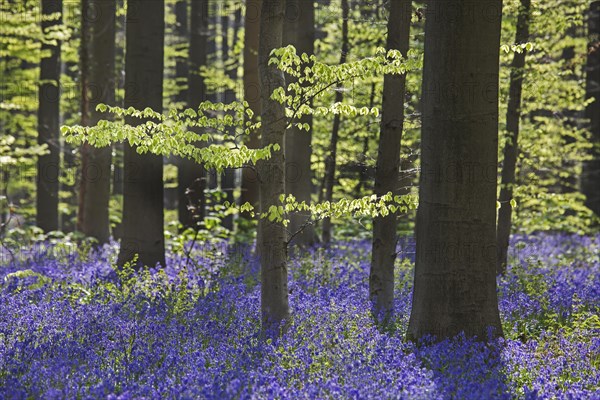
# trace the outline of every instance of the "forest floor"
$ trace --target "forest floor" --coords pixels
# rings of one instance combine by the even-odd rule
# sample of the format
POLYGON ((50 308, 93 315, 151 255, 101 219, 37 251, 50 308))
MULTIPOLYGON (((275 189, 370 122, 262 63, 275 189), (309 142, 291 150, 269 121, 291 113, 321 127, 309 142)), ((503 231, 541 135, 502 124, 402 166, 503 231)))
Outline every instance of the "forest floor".
POLYGON ((113 268, 118 244, 114 243, 94 252, 81 247, 39 245, 25 248, 0 262, 0 398, 123 398, 331 398, 487 399, 502 398, 599 398, 600 385, 600 236, 592 237, 540 234, 513 237, 509 270, 505 277, 498 278, 499 302, 505 337, 486 344, 461 337, 437 343, 424 341, 417 346, 404 340, 411 304, 414 246, 406 239, 400 243, 396 274, 396 321, 390 329, 382 332, 374 325, 367 298, 370 242, 340 242, 328 249, 318 248, 293 256, 290 265, 290 300, 293 316, 287 332, 279 339, 261 340, 258 265, 248 247, 219 242, 196 245, 188 263, 182 252, 169 251, 166 269, 135 271, 127 268, 118 272, 113 268))

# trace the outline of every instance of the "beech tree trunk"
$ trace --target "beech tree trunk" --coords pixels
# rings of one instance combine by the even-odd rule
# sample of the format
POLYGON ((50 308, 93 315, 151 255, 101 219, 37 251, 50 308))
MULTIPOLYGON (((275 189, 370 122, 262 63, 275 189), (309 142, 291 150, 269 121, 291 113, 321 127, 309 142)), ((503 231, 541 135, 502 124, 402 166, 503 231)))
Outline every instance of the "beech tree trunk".
MULTIPOLYGON (((248 102, 249 107, 257 117, 261 115, 261 93, 258 68, 258 56, 260 24, 262 0, 246 0, 244 47, 243 60, 244 58, 243 74, 244 100, 248 102)), ((254 169, 248 168, 243 168, 242 173, 241 196, 240 200, 241 204, 248 202, 258 209, 259 201, 259 189, 258 178, 254 169)), ((259 132, 255 131, 249 135, 246 145, 250 148, 258 148, 260 144, 259 132)))
MULTIPOLYGON (((362 153, 359 157, 359 165, 358 182, 354 190, 356 199, 357 198, 361 197, 363 188, 366 184, 368 180, 368 168, 367 164, 369 149, 370 135, 366 135, 363 139, 363 144, 362 153)), ((376 85, 374 81, 371 85, 371 90, 370 94, 369 107, 372 109, 375 105, 376 85)))
MULTIPOLYGON (((384 80, 382 114, 375 179, 375 195, 380 196, 392 191, 394 195, 399 194, 400 151, 404 119, 404 105, 406 74, 400 75, 385 75, 384 80)), ((373 218, 373 238, 370 277, 370 298, 373 305, 374 314, 377 319, 382 318, 383 322, 388 322, 393 312, 394 288, 394 264, 396 257, 397 233, 397 214, 393 213, 383 217, 373 218)), ((388 27, 387 49, 398 49, 405 57, 408 51, 411 15, 411 0, 391 0, 388 27)))
MULTIPOLYGON (((259 161, 258 168, 260 183, 260 209, 266 212, 272 206, 281 205, 279 198, 284 192, 284 136, 286 125, 284 106, 270 98, 276 88, 283 87, 285 83, 283 73, 274 65, 268 65, 269 55, 273 49, 281 47, 285 2, 280 0, 263 0, 260 23, 259 66, 262 112, 261 116, 262 124, 261 146, 265 147, 272 144, 280 145, 280 150, 272 152, 272 158, 259 161)), ((258 249, 261 267, 261 307, 263 328, 267 332, 277 328, 283 321, 289 319, 287 264, 287 233, 283 223, 261 218, 259 222, 261 234, 258 240, 258 249)))
MULTIPOLYGON (((325 163, 325 201, 331 202, 333 199, 333 191, 335 180, 337 151, 337 147, 341 122, 341 115, 337 113, 334 117, 329 151, 325 163)), ((349 7, 348 0, 342 0, 342 45, 340 59, 340 64, 345 63, 349 49, 348 30, 349 7)), ((325 244, 329 244, 332 237, 332 232, 331 218, 327 217, 323 219, 322 234, 322 239, 325 244)), ((343 91, 336 91, 335 102, 342 102, 343 98, 343 91)))
MULTIPOLYGON (((312 173, 311 166, 312 146, 312 132, 313 120, 312 115, 306 115, 299 122, 310 124, 311 130, 307 132, 294 126, 287 129, 285 136, 286 184, 286 193, 295 196, 298 202, 306 201, 307 205, 311 203, 312 187, 312 173)), ((314 54, 314 43, 315 29, 314 0, 287 0, 284 33, 284 45, 294 45, 298 54, 305 53, 309 55, 314 54)), ((290 222, 288 228, 291 235, 297 234, 291 243, 301 246, 311 246, 319 241, 313 225, 310 221, 310 212, 294 212, 289 215, 290 222)), ((287 77, 291 83, 296 79, 292 77, 287 77)))
MULTIPOLYGON (((82 42, 82 120, 84 124, 96 125, 99 120, 110 118, 110 116, 96 111, 96 106, 101 103, 111 105, 115 104, 115 30, 116 8, 116 0, 87 0, 83 2, 84 10, 82 25, 90 30, 83 29, 82 42)), ((81 150, 82 154, 82 170, 80 192, 80 200, 78 218, 78 227, 85 235, 93 237, 101 244, 108 242, 110 236, 109 211, 112 147, 97 148, 84 143, 81 150)))
MULTIPOLYGON (((235 81, 237 77, 236 76, 236 68, 227 68, 227 64, 229 61, 229 53, 230 49, 233 45, 233 40, 230 45, 229 36, 229 32, 230 24, 235 30, 235 21, 232 25, 229 14, 221 16, 222 52, 222 60, 223 66, 228 77, 235 81)), ((221 189, 225 195, 225 200, 231 203, 235 202, 234 196, 235 184, 235 170, 232 168, 226 168, 221 177, 221 189)), ((226 89, 224 95, 224 103, 228 104, 234 102, 236 99, 235 91, 232 89, 226 89)), ((228 230, 233 230, 233 215, 228 215, 223 219, 222 224, 228 230)), ((235 134, 235 130, 230 128, 228 134, 232 136, 235 134)), ((235 40, 235 35, 232 39, 235 40)))
POLYGON ((422 95, 423 101, 420 187, 416 226, 416 261, 412 307, 407 335, 410 340, 417 340, 425 335, 432 335, 440 339, 451 337, 463 332, 469 337, 475 336, 485 341, 491 328, 493 337, 502 335, 496 289, 496 225, 499 53, 502 0, 490 0, 466 3, 459 0, 435 0, 428 3, 425 26, 425 45, 422 95))
MULTIPOLYGON (((59 230, 59 215, 58 211, 59 195, 60 152, 59 127, 60 80, 61 64, 61 44, 58 40, 56 45, 43 43, 41 48, 42 52, 50 52, 49 56, 41 59, 40 66, 40 76, 38 118, 38 143, 48 145, 48 154, 38 157, 37 165, 36 198, 36 224, 45 232, 59 230)), ((41 11, 44 16, 56 13, 61 13, 57 19, 43 19, 41 23, 42 30, 46 31, 57 25, 62 24, 62 11, 63 5, 62 0, 44 0, 41 4, 41 11)))
MULTIPOLYGON (((118 260, 120 266, 132 259, 135 254, 139 254, 138 264, 153 267, 158 263, 165 266, 163 161, 162 157, 150 153, 138 154, 135 148, 126 143, 124 157, 124 168, 125 172, 123 210, 123 235, 118 260)), ((164 0, 147 1, 139 0, 128 0, 126 32, 127 40, 126 46, 125 108, 132 107, 142 110, 149 107, 158 112, 162 112, 164 52, 164 0)), ((128 117, 125 122, 132 125, 143 123, 141 119, 128 117)))
MULTIPOLYGON (((209 31, 208 20, 208 0, 192 0, 191 5, 191 12, 189 58, 187 104, 189 108, 197 109, 200 104, 206 100, 206 88, 203 77, 199 74, 201 66, 207 65, 207 51, 209 31)), ((178 170, 178 206, 179 220, 184 229, 189 228, 197 229, 197 222, 202 221, 205 215, 206 202, 205 191, 207 184, 206 171, 204 167, 189 159, 180 159, 178 170)))
POLYGON ((590 119, 590 129, 592 136, 592 140, 596 147, 592 152, 593 159, 584 163, 583 168, 581 188, 586 197, 586 206, 590 208, 596 215, 600 216, 600 152, 597 147, 600 146, 600 1, 594 1, 590 6, 588 21, 589 46, 587 60, 586 99, 596 99, 586 107, 586 118, 590 119))
MULTIPOLYGON (((515 52, 511 65, 509 95, 506 120, 507 136, 508 140, 505 144, 503 152, 504 158, 501 177, 501 183, 499 199, 500 205, 497 224, 497 242, 498 250, 497 273, 505 274, 508 258, 508 251, 511 227, 512 207, 510 203, 513 197, 513 190, 516 183, 516 165, 519 151, 518 140, 520 126, 522 89, 525 61, 525 50, 520 53, 515 52)), ((518 16, 516 35, 516 44, 526 43, 529 38, 529 26, 530 0, 521 0, 521 5, 518 16)))

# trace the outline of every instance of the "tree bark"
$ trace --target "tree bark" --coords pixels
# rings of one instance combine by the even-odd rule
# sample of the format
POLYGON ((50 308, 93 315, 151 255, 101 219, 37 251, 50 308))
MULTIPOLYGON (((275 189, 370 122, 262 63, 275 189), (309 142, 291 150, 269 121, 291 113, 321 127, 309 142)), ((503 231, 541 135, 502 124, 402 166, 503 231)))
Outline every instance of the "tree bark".
POLYGON ((587 59, 586 98, 589 99, 594 98, 595 100, 586 107, 586 116, 590 121, 590 130, 595 147, 592 151, 592 155, 593 159, 585 162, 583 166, 581 187, 582 193, 586 195, 586 206, 592 210, 596 215, 600 216, 600 152, 599 148, 600 144, 600 1, 594 1, 590 6, 588 21, 589 46, 587 59))
MULTIPOLYGON (((233 45, 233 41, 230 47, 229 36, 229 30, 231 23, 230 16, 228 15, 221 16, 222 38, 222 62, 228 76, 231 80, 236 80, 236 68, 227 68, 227 63, 229 60, 229 53, 230 49, 233 45)), ((225 195, 225 200, 232 204, 235 202, 234 196, 235 184, 235 170, 232 168, 226 168, 221 177, 221 189, 225 195)), ((226 89, 224 95, 224 103, 228 104, 234 102, 236 99, 235 91, 231 89, 226 89)), ((228 215, 222 220, 222 226, 231 231, 233 230, 233 215, 228 215)), ((235 130, 230 128, 228 133, 231 137, 235 135, 235 130)), ((233 25, 233 29, 235 32, 235 25, 233 25)))
MULTIPOLYGON (((356 199, 362 196, 363 187, 367 181, 368 175, 368 167, 367 163, 369 150, 370 135, 366 135, 363 139, 363 144, 362 153, 359 159, 359 165, 358 182, 354 190, 356 199)), ((369 108, 373 108, 375 104, 376 83, 374 81, 371 85, 371 90, 369 104, 369 108)))
MULTIPOLYGON (((116 19, 116 43, 115 68, 117 72, 117 77, 116 86, 120 91, 124 89, 125 82, 124 82, 126 29, 126 15, 119 15, 116 19)), ((124 143, 117 143, 113 145, 114 151, 113 166, 112 195, 122 195, 123 191, 124 169, 123 171, 124 143)), ((113 238, 120 239, 122 235, 121 222, 113 230, 113 238)), ((117 0, 117 10, 124 9, 125 0, 117 0)), ((116 98, 117 105, 122 107, 124 103, 122 95, 116 98)))
MULTIPOLYGON (((404 105, 406 74, 400 75, 385 75, 384 80, 382 111, 382 115, 375 180, 375 195, 380 196, 392 191, 394 195, 399 194, 399 187, 400 151, 404 119, 404 105)), ((394 264, 396 257, 397 233, 397 213, 392 213, 386 216, 374 218, 373 223, 373 238, 370 277, 370 299, 373 305, 373 310, 375 317, 383 322, 389 321, 393 313, 394 287, 394 264)), ((411 14, 411 0, 391 0, 390 7, 390 16, 388 22, 388 30, 387 49, 397 49, 406 57, 409 47, 409 41, 411 14)))
MULTIPOLYGON (((246 0, 244 47, 243 60, 244 58, 243 74, 244 100, 248 102, 249 107, 254 113, 257 116, 261 115, 261 92, 258 71, 258 55, 260 24, 262 0, 246 0)), ((259 204, 259 189, 258 178, 254 169, 248 168, 242 169, 242 185, 240 202, 243 204, 247 202, 257 208, 259 204)), ((260 135, 258 131, 254 131, 249 136, 246 144, 250 148, 258 148, 260 145, 260 135)))
MULTIPOLYGON (((281 47, 285 2, 280 0, 263 0, 260 23, 259 66, 262 112, 261 116, 262 124, 261 147, 277 144, 281 149, 273 152, 271 158, 259 161, 258 168, 260 183, 260 207, 265 213, 272 206, 281 205, 279 198, 284 192, 284 166, 284 136, 286 125, 284 106, 270 98, 276 88, 283 87, 285 83, 283 73, 274 65, 268 65, 269 55, 273 49, 281 47)), ((258 243, 261 268, 261 301, 262 321, 265 332, 270 332, 289 318, 287 264, 287 234, 283 223, 261 218, 259 222, 261 234, 258 243)))
MULTIPOLYGON (((207 65, 207 51, 209 31, 208 20, 208 0, 192 0, 191 5, 191 12, 189 58, 187 104, 189 108, 197 109, 200 104, 206 100, 206 88, 203 77, 199 73, 201 66, 207 65)), ((181 159, 178 168, 178 204, 179 220, 184 229, 189 228, 198 229, 197 222, 204 220, 206 204, 205 190, 207 185, 206 171, 204 167, 189 159, 181 159)), ((200 142, 199 146, 204 145, 200 142)))
MULTIPOLYGON (((123 209, 123 235, 118 260, 120 266, 132 259, 135 254, 139 254, 138 264, 153 267, 158 263, 165 266, 163 161, 161 156, 148 153, 138 154, 135 148, 126 143, 124 158, 125 175, 123 209)), ((147 106, 158 112, 162 112, 164 39, 164 0, 147 1, 139 0, 129 0, 127 10, 125 108, 132 107, 143 110, 147 106)), ((126 123, 132 125, 143 123, 139 118, 126 117, 126 123)))
MULTIPOLYGON (((101 103, 111 105, 115 104, 115 33, 116 5, 115 0, 86 0, 82 3, 83 7, 82 25, 90 30, 83 29, 82 42, 82 124, 96 125, 99 120, 111 117, 96 111, 96 106, 101 103)), ((88 236, 94 237, 100 244, 107 243, 110 236, 109 211, 112 147, 97 148, 86 144, 82 146, 82 170, 80 192, 80 203, 78 215, 78 229, 88 236)))
MULTIPOLYGON (((325 163, 325 200, 329 202, 333 201, 333 190, 335 181, 336 165, 337 149, 341 119, 340 114, 336 114, 334 117, 329 151, 325 163)), ((342 45, 340 59, 340 64, 345 63, 349 49, 348 29, 349 9, 348 0, 342 0, 342 45)), ((322 234, 322 239, 325 244, 329 244, 332 237, 332 232, 331 218, 327 217, 323 219, 322 234)), ((342 102, 343 98, 343 91, 336 91, 335 102, 342 102)))
MULTIPOLYGON (((295 126, 289 127, 285 134, 286 184, 286 193, 294 196, 298 202, 306 201, 307 205, 311 203, 312 183, 311 159, 312 153, 312 132, 313 120, 312 115, 306 115, 299 122, 308 124, 311 130, 307 131, 300 130, 295 126)), ((309 55, 314 54, 315 19, 314 10, 314 1, 292 0, 287 0, 283 45, 294 45, 298 54, 305 53, 309 55)), ((304 247, 313 245, 319 241, 313 225, 310 221, 311 216, 310 212, 294 212, 289 215, 290 222, 288 226, 289 232, 293 235, 300 231, 294 238, 292 244, 304 247)), ((294 77, 286 77, 291 83, 296 81, 294 77)))
POLYGON ((475 336, 486 341, 490 327, 494 336, 502 335, 496 289, 496 218, 498 127, 498 93, 500 28, 502 8, 501 0, 470 2, 466 3, 458 0, 429 1, 425 25, 425 44, 422 97, 423 101, 420 187, 416 226, 416 261, 412 307, 407 335, 412 341, 431 334, 441 340, 463 332, 469 337, 475 336))
MULTIPOLYGON (((59 127, 60 80, 61 64, 61 44, 58 40, 56 45, 43 43, 41 48, 42 52, 50 52, 49 56, 41 59, 40 66, 40 74, 38 120, 38 143, 48 145, 48 154, 38 157, 37 165, 36 198, 36 224, 45 232, 59 230, 59 215, 58 210, 59 192, 60 154, 59 127)), ((46 31, 57 25, 62 24, 62 0, 46 0, 41 3, 41 14, 45 16, 56 13, 61 13, 60 18, 49 20, 43 19, 41 23, 42 30, 46 31)))
MULTIPOLYGON (((513 190, 516 183, 516 165, 519 151, 518 138, 520 129, 522 88, 525 63, 525 50, 520 53, 515 52, 511 65, 509 95, 506 119, 507 136, 508 140, 505 145, 503 152, 504 158, 501 177, 501 183, 499 199, 500 205, 497 224, 497 242, 498 250, 497 273, 504 274, 506 270, 508 258, 508 251, 511 227, 512 207, 510 203, 513 197, 513 190)), ((529 26, 530 0, 521 0, 521 5, 519 10, 515 40, 517 44, 526 43, 529 38, 529 26)))

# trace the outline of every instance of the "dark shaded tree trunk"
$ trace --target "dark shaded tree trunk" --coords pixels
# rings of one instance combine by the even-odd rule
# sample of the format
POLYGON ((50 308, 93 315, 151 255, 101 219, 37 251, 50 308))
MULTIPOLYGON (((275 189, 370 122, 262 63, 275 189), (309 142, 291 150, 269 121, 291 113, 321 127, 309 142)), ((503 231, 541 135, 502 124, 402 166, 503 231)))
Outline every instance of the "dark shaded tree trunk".
MULTIPOLYGON (((512 207, 510 203, 513 197, 513 190, 516 183, 516 165, 519 151, 518 140, 520 126, 522 90, 526 51, 519 53, 515 52, 511 65, 509 93, 506 121, 507 139, 503 152, 504 157, 501 176, 501 183, 499 199, 500 205, 497 224, 497 244, 498 250, 497 273, 505 274, 508 258, 508 251, 511 228, 512 207)), ((518 16, 516 35, 515 39, 517 44, 528 42, 529 36, 529 26, 530 0, 521 0, 521 5, 518 16)))
MULTIPOLYGON (((401 75, 385 75, 384 82, 382 108, 382 116, 375 179, 375 195, 380 196, 392 191, 394 195, 399 194, 400 151, 404 120, 404 103, 406 80, 406 74, 401 75)), ((373 223, 373 238, 370 277, 370 299, 372 303, 375 317, 385 323, 390 320, 393 313, 394 287, 394 264, 396 257, 397 233, 397 213, 392 213, 386 216, 374 218, 373 223)), ((405 57, 408 53, 411 16, 411 0, 391 0, 388 27, 387 49, 398 49, 405 57)))
MULTIPOLYGON (((299 122, 308 124, 311 128, 309 132, 298 129, 295 125, 287 129, 285 136, 286 181, 285 179, 286 193, 295 196, 298 202, 306 201, 307 205, 311 203, 312 183, 311 157, 312 153, 312 133, 313 119, 311 115, 306 115, 299 122)), ((305 53, 309 55, 314 54, 315 19, 314 10, 314 0, 287 0, 283 43, 287 45, 294 45, 298 54, 305 53)), ((310 212, 294 212, 289 215, 290 222, 288 228, 291 235, 295 235, 292 243, 301 246, 311 246, 319 241, 313 225, 310 221, 310 212)), ((286 77, 291 84, 296 80, 292 77, 286 77)))
POLYGON ((458 0, 429 1, 425 25, 425 45, 423 79, 423 101, 420 187, 416 226, 416 261, 412 307, 407 335, 410 340, 417 340, 426 335, 432 335, 440 339, 451 337, 463 332, 469 337, 475 336, 485 341, 490 328, 495 336, 502 335, 496 289, 496 213, 497 179, 499 54, 502 1, 498 0, 465 3, 458 0))
MULTIPOLYGON (((255 116, 261 116, 261 94, 258 69, 258 55, 260 23, 262 0, 246 0, 246 10, 244 18, 245 29, 244 40, 244 51, 243 55, 244 63, 243 74, 244 100, 248 102, 249 108, 253 111, 255 116)), ((259 189, 258 178, 254 169, 250 168, 243 168, 242 173, 241 196, 240 201, 241 205, 247 202, 257 208, 259 204, 259 189)), ((249 135, 246 145, 250 148, 258 148, 260 144, 259 132, 255 131, 249 135)))
MULTIPOLYGON (((325 163, 325 201, 331 202, 333 199, 333 190, 335 181, 337 150, 341 120, 340 114, 336 114, 334 117, 330 144, 328 154, 325 163)), ((349 49, 348 29, 349 9, 348 0, 342 0, 342 45, 340 59, 340 64, 345 63, 349 49)), ((322 234, 322 239, 325 244, 329 244, 332 237, 332 229, 331 218, 327 217, 323 219, 322 234)), ((342 102, 343 98, 343 91, 336 91, 335 102, 342 102)))
POLYGON ((586 107, 586 118, 590 119, 590 129, 595 147, 592 153, 593 159, 584 163, 583 167, 581 185, 582 193, 586 195, 586 206, 592 210, 596 215, 600 216, 600 150, 598 149, 600 145, 600 1, 594 1, 590 6, 588 21, 589 46, 587 62, 586 95, 587 100, 592 98, 596 99, 586 107))
MULTIPOLYGON (((207 48, 209 31, 208 26, 208 0, 192 0, 191 5, 191 12, 189 58, 189 65, 187 103, 189 108, 197 109, 200 104, 206 100, 206 88, 203 77, 199 73, 201 67, 207 65, 207 48)), ((206 172, 204 167, 190 160, 180 159, 178 170, 178 204, 179 220, 184 228, 197 228, 197 223, 205 217, 206 200, 205 194, 206 184, 206 172)))
MULTIPOLYGON (((55 45, 43 43, 41 49, 51 54, 47 57, 42 58, 40 64, 40 74, 38 120, 38 144, 47 144, 49 153, 38 158, 37 169, 36 224, 45 232, 59 230, 59 215, 58 210, 59 192, 60 156, 59 125, 60 82, 61 64, 61 44, 59 40, 55 45)), ((41 3, 42 16, 57 13, 61 13, 58 19, 49 20, 45 19, 41 22, 42 30, 46 31, 57 25, 62 24, 62 4, 62 0, 46 0, 41 3)))
MULTIPOLYGON (((259 161, 258 168, 260 183, 260 209, 266 212, 272 206, 281 205, 279 198, 284 192, 284 169, 285 165, 284 154, 284 137, 286 126, 284 106, 270 98, 276 88, 283 87, 285 83, 283 73, 274 65, 268 65, 269 55, 273 49, 281 47, 285 2, 280 0, 263 0, 260 22, 259 69, 262 109, 262 129, 261 146, 265 147, 272 144, 280 145, 280 151, 273 151, 271 159, 259 161)), ((283 223, 262 218, 259 222, 261 233, 258 240, 258 249, 261 267, 261 307, 263 328, 266 332, 276 328, 289 317, 287 265, 287 233, 283 223)))
MULTIPOLYGON (((83 0, 82 5, 84 10, 82 23, 83 28, 81 68, 82 78, 82 124, 96 125, 99 120, 111 117, 96 111, 96 106, 101 103, 111 105, 115 104, 115 34, 116 2, 112 0, 83 0)), ((81 150, 82 158, 82 171, 80 187, 80 199, 78 217, 78 229, 88 236, 94 237, 101 244, 108 242, 110 236, 109 211, 112 147, 97 148, 84 143, 81 150)))
MULTIPOLYGON (((123 235, 117 263, 121 266, 132 259, 135 254, 139 254, 138 264, 153 267, 158 263, 165 265, 163 164, 162 156, 148 153, 138 154, 135 148, 126 144, 124 158, 125 179, 124 184, 123 215, 123 235)), ((139 0, 128 0, 126 34, 127 38, 126 59, 125 108, 132 107, 142 110, 148 107, 162 113, 164 52, 164 0, 147 1, 139 0)), ((128 117, 125 122, 133 126, 144 122, 140 119, 128 117)))

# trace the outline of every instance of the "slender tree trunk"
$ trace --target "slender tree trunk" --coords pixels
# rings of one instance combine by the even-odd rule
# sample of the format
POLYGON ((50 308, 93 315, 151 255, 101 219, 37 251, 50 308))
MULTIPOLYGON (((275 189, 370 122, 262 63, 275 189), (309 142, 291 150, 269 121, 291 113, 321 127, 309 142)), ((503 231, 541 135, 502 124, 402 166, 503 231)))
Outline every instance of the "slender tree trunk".
MULTIPOLYGON (((375 195, 380 196, 392 191, 394 195, 399 194, 400 151, 404 120, 404 105, 406 74, 400 75, 385 75, 384 80, 382 114, 375 179, 375 195)), ((373 237, 370 279, 370 298, 373 305, 374 316, 378 319, 383 317, 383 322, 388 322, 393 313, 394 287, 394 264, 396 257, 397 233, 397 213, 392 213, 384 217, 373 218, 373 237)), ((390 4, 390 16, 388 22, 388 30, 387 49, 398 49, 405 57, 408 51, 411 15, 411 0, 392 0, 390 4)))
MULTIPOLYGON (((299 129, 294 126, 287 129, 285 136, 286 184, 286 193, 295 196, 298 202, 306 201, 307 205, 311 203, 312 187, 312 175, 311 164, 312 146, 311 148, 313 119, 311 114, 303 117, 300 122, 308 124, 311 128, 308 132, 299 129)), ((314 38, 315 32, 314 0, 286 0, 286 12, 283 41, 285 45, 294 45, 298 53, 314 54, 314 38)), ((301 246, 311 246, 319 241, 313 225, 310 222, 310 212, 296 212, 289 215, 290 223, 287 228, 292 235, 301 232, 294 237, 293 244, 301 246)), ((286 77, 291 83, 295 81, 295 77, 286 77)))
MULTIPOLYGON (((123 90, 125 84, 124 80, 125 60, 125 40, 126 34, 125 30, 126 24, 126 16, 120 15, 116 20, 116 54, 115 58, 116 70, 116 85, 119 90, 123 90)), ((116 143, 113 147, 115 156, 113 160, 113 172, 112 195, 122 195, 123 191, 124 169, 123 171, 124 143, 116 143)), ((122 235, 122 225, 120 224, 113 230, 113 235, 115 239, 120 239, 122 235)), ((117 0, 117 10, 123 9, 125 0, 117 0)), ((124 101, 122 95, 115 99, 118 106, 123 106, 124 101)))
MULTIPOLYGON (((90 68, 89 63, 92 44, 91 42, 93 33, 91 27, 90 18, 86 17, 90 11, 90 0, 81 0, 81 14, 80 59, 81 107, 81 126, 89 126, 89 100, 88 89, 90 85, 90 68)), ((78 208, 77 217, 77 230, 83 231, 83 213, 85 206, 84 202, 86 190, 83 171, 88 171, 89 156, 89 152, 92 146, 85 142, 81 147, 81 171, 78 208)))
POLYGON ((421 156, 421 170, 416 228, 416 261, 412 307, 407 335, 409 339, 418 340, 427 334, 441 339, 463 333, 485 340, 491 327, 493 336, 502 335, 496 289, 496 213, 497 179, 499 54, 502 1, 496 0, 465 3, 459 0, 435 0, 428 3, 425 27, 425 47, 423 77, 423 102, 421 156))
MULTIPOLYGON (((508 139, 503 150, 504 159, 501 177, 501 185, 499 198, 500 206, 497 224, 497 244, 498 250, 497 273, 505 274, 508 258, 508 251, 511 226, 512 207, 510 203, 513 197, 513 190, 516 183, 515 178, 519 147, 518 140, 521 115, 521 99, 523 79, 525 64, 525 50, 520 53, 515 52, 511 65, 509 95, 506 120, 507 134, 508 139)), ((516 44, 527 42, 529 37, 529 26, 530 0, 521 0, 521 5, 518 16, 516 36, 516 44)))
MULTIPOLYGON (((82 79, 82 125, 96 125, 99 120, 110 117, 95 110, 100 103, 114 105, 115 101, 115 34, 116 2, 112 0, 83 0, 81 67, 82 79)), ((78 217, 78 229, 88 236, 96 238, 100 244, 108 242, 110 236, 109 211, 112 147, 97 148, 86 144, 82 148, 82 172, 80 186, 80 197, 78 217)))
MULTIPOLYGON (((325 163, 325 200, 329 202, 333 201, 333 190, 335 181, 336 165, 337 149, 341 119, 340 114, 336 114, 334 117, 330 145, 327 157, 325 163)), ((349 9, 348 0, 342 0, 342 45, 340 59, 340 64, 345 63, 349 49, 348 30, 349 9)), ((332 230, 331 219, 328 217, 323 220, 322 233, 322 239, 325 244, 329 244, 332 237, 332 230)), ((335 102, 342 102, 343 98, 343 91, 336 91, 335 102)))
MULTIPOLYGON (((260 208, 266 212, 272 206, 281 205, 279 198, 284 192, 284 136, 286 125, 284 106, 278 102, 271 99, 271 95, 276 88, 283 87, 285 83, 283 73, 274 65, 268 65, 269 55, 273 49, 281 47, 285 2, 280 0, 263 0, 260 24, 259 63, 262 109, 262 131, 261 146, 265 147, 272 144, 280 145, 280 151, 273 151, 271 159, 259 161, 258 166, 260 181, 260 208)), ((261 266, 261 305, 263 328, 267 331, 277 327, 284 320, 289 318, 287 269, 287 234, 283 223, 261 218, 259 222, 261 234, 258 243, 261 266)))
MULTIPOLYGON (((165 266, 163 161, 161 156, 148 153, 138 154, 135 148, 126 144, 124 157, 125 175, 123 213, 123 235, 118 260, 120 266, 132 259, 135 254, 139 254, 138 264, 154 267, 158 262, 165 266)), ((164 0, 147 1, 139 0, 128 0, 127 13, 127 24, 125 106, 143 110, 147 106, 158 112, 162 112, 164 52, 164 0)), ((144 122, 140 119, 129 117, 125 121, 132 126, 144 122)))
POLYGON ((594 1, 590 6, 588 21, 589 46, 587 62, 586 99, 596 99, 586 107, 586 116, 590 121, 590 129, 592 136, 592 141, 596 147, 592 152, 593 159, 584 163, 583 168, 581 188, 586 197, 586 206, 590 208, 596 215, 600 216, 600 152, 597 147, 600 146, 600 1, 594 1))
MULTIPOLYGON (((218 43, 217 38, 219 34, 219 14, 222 10, 220 4, 217 0, 208 0, 208 16, 207 31, 208 35, 207 40, 207 65, 219 65, 219 55, 221 48, 221 43, 218 43)), ((206 171, 206 188, 214 192, 218 187, 219 176, 214 168, 213 168, 206 171)), ((214 103, 223 101, 221 94, 215 91, 206 94, 206 100, 214 103)), ((210 201, 214 199, 212 196, 208 196, 207 201, 207 205, 210 206, 210 201)))
MULTIPOLYGON (((236 80, 236 68, 227 68, 227 63, 230 61, 229 56, 230 47, 229 37, 230 19, 229 15, 221 15, 222 39, 222 63, 228 77, 233 80, 236 80)), ((232 168, 226 168, 221 177, 221 189, 225 195, 225 200, 230 203, 234 203, 235 177, 235 170, 232 168)), ((226 89, 224 95, 224 103, 228 104, 233 102, 236 100, 235 91, 232 89, 226 89)), ((229 230, 233 230, 233 215, 228 215, 223 219, 222 223, 225 228, 229 230)), ((232 136, 235 134, 234 129, 229 129, 228 134, 232 136)))
MULTIPOLYGON (((244 45, 244 63, 243 74, 244 100, 248 102, 249 107, 254 113, 257 116, 261 115, 261 93, 258 72, 258 55, 260 24, 262 0, 246 0, 244 45)), ((242 171, 242 185, 240 202, 243 204, 247 202, 258 208, 259 202, 259 188, 257 175, 255 170, 250 168, 244 168, 242 171)), ((255 131, 250 134, 246 143, 249 148, 258 148, 260 144, 259 132, 255 131)))
MULTIPOLYGON (((175 14, 176 22, 175 33, 177 37, 177 48, 180 50, 189 49, 190 34, 189 27, 188 0, 178 0, 175 4, 175 14)), ((181 56, 177 58, 175 68, 175 74, 176 80, 180 82, 187 81, 189 74, 189 52, 187 56, 181 56)), ((180 106, 185 108, 188 97, 187 83, 185 87, 180 89, 174 99, 180 106)))
MULTIPOLYGON (((173 99, 176 103, 176 107, 182 110, 187 108, 188 90, 189 62, 189 44, 190 40, 189 29, 189 23, 188 0, 179 0, 174 4, 174 9, 176 24, 174 28, 174 32, 176 37, 176 47, 180 53, 176 59, 175 68, 175 78, 177 83, 178 89, 173 99)), ((181 158, 171 157, 172 161, 177 167, 177 188, 175 192, 178 216, 178 219, 181 225, 183 231, 191 225, 191 221, 185 221, 186 217, 190 217, 188 207, 187 187, 184 182, 180 182, 179 178, 185 176, 185 171, 181 171, 187 167, 181 158)), ((165 206, 169 208, 169 203, 173 198, 166 192, 165 206)))
MULTIPOLYGON (((187 104, 189 108, 197 109, 200 104, 206 100, 206 88, 203 77, 199 73, 201 67, 207 65, 207 50, 209 30, 208 23, 208 0, 192 0, 191 5, 191 13, 189 59, 188 91, 187 104)), ((179 164, 178 177, 179 219, 184 228, 197 228, 197 221, 202 221, 205 215, 206 201, 205 193, 206 185, 206 171, 204 167, 190 160, 182 159, 179 164)), ((199 146, 204 145, 200 142, 199 146)))
MULTIPOLYGON (((367 163, 369 148, 370 136, 366 135, 363 139, 363 144, 362 153, 360 157, 360 161, 361 165, 359 165, 360 169, 358 178, 358 182, 354 189, 356 198, 361 197, 362 191, 365 184, 367 180, 368 172, 367 163)), ((371 85, 371 90, 369 104, 369 108, 373 108, 375 104, 375 99, 376 85, 374 81, 371 85)))
MULTIPOLYGON (((50 56, 42 58, 40 65, 39 103, 38 112, 38 144, 47 144, 49 153, 38 158, 37 171, 36 224, 45 232, 59 230, 59 215, 58 211, 59 195, 60 150, 59 131, 59 119, 61 56, 61 44, 58 40, 56 45, 42 43, 42 51, 50 52, 50 56)), ((60 18, 50 20, 44 19, 41 24, 44 31, 62 23, 62 0, 43 0, 42 5, 42 15, 48 15, 61 12, 60 18)))

